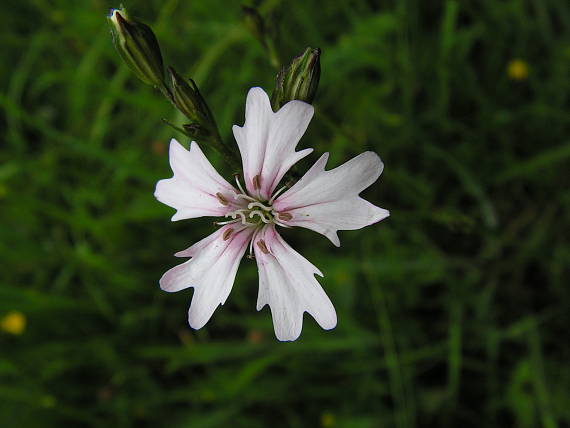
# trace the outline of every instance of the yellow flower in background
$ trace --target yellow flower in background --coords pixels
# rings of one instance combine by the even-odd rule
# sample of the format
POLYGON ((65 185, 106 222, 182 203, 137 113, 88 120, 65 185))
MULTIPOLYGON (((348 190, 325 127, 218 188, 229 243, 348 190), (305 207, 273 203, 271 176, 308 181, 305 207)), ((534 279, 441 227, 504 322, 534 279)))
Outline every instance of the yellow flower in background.
POLYGON ((321 416, 321 426, 324 428, 328 428, 332 427, 336 425, 336 419, 334 415, 332 413, 328 412, 324 412, 321 416))
POLYGON ((525 61, 518 59, 514 59, 508 64, 507 69, 507 73, 509 77, 514 80, 522 81, 527 79, 529 73, 529 69, 528 65, 525 61))
POLYGON ((24 331, 26 327, 26 319, 25 315, 20 312, 16 311, 12 311, 3 316, 0 322, 0 326, 1 330, 7 333, 15 335, 21 335, 24 331))
POLYGON ((53 408, 57 403, 57 401, 55 397, 51 395, 45 395, 41 398, 40 403, 40 405, 45 408, 53 408))

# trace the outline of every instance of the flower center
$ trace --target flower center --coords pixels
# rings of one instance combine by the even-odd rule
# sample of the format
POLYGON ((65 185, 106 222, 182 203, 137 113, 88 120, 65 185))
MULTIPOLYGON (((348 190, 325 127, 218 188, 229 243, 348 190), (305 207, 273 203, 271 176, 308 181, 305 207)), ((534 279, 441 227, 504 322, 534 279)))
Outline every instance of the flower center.
POLYGON ((266 224, 276 223, 276 218, 279 214, 274 211, 272 207, 268 202, 264 202, 257 200, 246 194, 237 194, 235 199, 241 199, 245 201, 246 205, 228 213, 225 217, 230 217, 233 219, 241 220, 243 225, 258 226, 266 224))
POLYGON ((236 182, 241 193, 237 193, 233 197, 234 200, 230 202, 227 197, 219 193, 216 195, 221 204, 225 206, 230 205, 236 209, 227 213, 225 216, 233 220, 216 223, 219 225, 241 222, 244 226, 259 227, 268 224, 277 224, 286 227, 291 227, 281 222, 291 220, 292 214, 281 212, 277 212, 272 206, 275 199, 285 188, 279 190, 267 201, 255 198, 251 196, 245 191, 236 176, 236 182))

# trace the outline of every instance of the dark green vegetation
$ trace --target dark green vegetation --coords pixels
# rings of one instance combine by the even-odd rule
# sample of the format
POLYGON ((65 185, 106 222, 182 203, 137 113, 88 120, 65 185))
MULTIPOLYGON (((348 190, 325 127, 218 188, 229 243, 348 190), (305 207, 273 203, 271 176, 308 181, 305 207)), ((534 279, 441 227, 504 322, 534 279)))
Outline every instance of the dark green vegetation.
MULTIPOLYGON (((322 48, 322 77, 315 103, 317 113, 301 144, 317 149, 302 168, 328 150, 334 167, 366 149, 377 151, 386 163, 385 173, 364 196, 393 213, 385 222, 359 231, 340 233, 342 247, 336 250, 326 238, 301 229, 285 232, 286 239, 326 274, 321 282, 338 310, 339 326, 325 333, 307 316, 300 341, 280 344, 274 339, 269 311, 256 312, 257 274, 254 262, 244 259, 230 298, 203 330, 194 333, 185 322, 192 290, 168 295, 157 288, 160 274, 180 261, 171 255, 214 230, 209 219, 169 222, 173 211, 152 197, 156 180, 171 176, 165 149, 174 132, 159 119, 182 120, 160 94, 138 81, 121 61, 112 44, 105 17, 107 1, 37 0, 4 5, 1 13, 0 178, 0 317, 13 310, 23 312, 29 324, 21 336, 0 331, 0 426, 5 427, 397 427, 570 427, 569 261, 570 203, 570 6, 566 0, 395 1, 267 1, 278 26, 277 50, 285 62, 308 46, 322 48), (509 79, 507 64, 518 57, 529 64, 528 79, 509 79)), ((242 24, 238 1, 128 1, 130 12, 153 27, 161 43, 165 61, 196 80, 215 115, 224 140, 232 141, 230 124, 242 124, 246 89, 257 84, 271 91, 275 72, 263 49, 242 24)), ((213 163, 224 169, 220 156, 204 148, 213 163)))

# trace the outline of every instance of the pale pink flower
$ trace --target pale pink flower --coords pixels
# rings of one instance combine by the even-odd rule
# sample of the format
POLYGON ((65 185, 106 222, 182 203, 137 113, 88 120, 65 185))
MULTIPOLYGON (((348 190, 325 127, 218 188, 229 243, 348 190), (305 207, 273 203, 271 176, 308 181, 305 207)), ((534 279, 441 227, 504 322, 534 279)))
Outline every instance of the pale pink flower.
POLYGON ((380 158, 373 152, 362 153, 339 167, 325 171, 328 153, 323 154, 300 180, 289 189, 275 190, 286 173, 297 161, 311 153, 312 149, 294 151, 313 115, 313 106, 300 101, 291 101, 274 114, 267 94, 260 88, 252 88, 247 97, 244 127, 232 127, 242 156, 245 187, 236 178, 237 189, 218 174, 194 141, 186 151, 175 139, 170 144, 170 162, 174 175, 157 183, 155 195, 158 200, 176 209, 172 221, 207 216, 226 217, 217 231, 175 256, 191 258, 166 272, 160 280, 162 290, 173 292, 191 287, 195 289, 188 316, 190 326, 197 329, 205 325, 217 307, 225 302, 231 291, 239 264, 246 251, 254 252, 259 272, 259 287, 257 310, 270 305, 276 337, 283 341, 296 340, 301 332, 304 312, 309 312, 323 329, 333 329, 337 322, 336 311, 314 275, 324 276, 318 269, 286 243, 277 231, 277 227, 301 226, 325 235, 334 245, 340 246, 337 230, 355 230, 387 218, 389 212, 362 199, 359 194, 377 180, 384 168, 380 158))

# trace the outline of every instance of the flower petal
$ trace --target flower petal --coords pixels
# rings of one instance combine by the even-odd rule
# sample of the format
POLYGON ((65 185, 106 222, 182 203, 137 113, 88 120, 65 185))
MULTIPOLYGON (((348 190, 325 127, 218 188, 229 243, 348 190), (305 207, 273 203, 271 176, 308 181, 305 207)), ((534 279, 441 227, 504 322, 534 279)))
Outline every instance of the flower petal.
POLYGON ((278 112, 273 113, 268 96, 260 87, 254 87, 248 92, 246 104, 245 122, 243 127, 233 125, 233 132, 241 153, 243 163, 246 186, 250 194, 268 200, 273 191, 285 174, 295 163, 313 151, 307 148, 296 153, 295 149, 301 137, 304 133, 313 115, 314 110, 311 105, 297 100, 291 101, 283 106, 278 112))
POLYGON ((218 305, 224 304, 232 288, 239 265, 253 233, 251 228, 231 224, 225 226, 187 249, 177 254, 177 256, 191 256, 191 259, 167 271, 160 280, 160 286, 164 291, 175 292, 191 287, 195 289, 188 315, 189 325, 195 329, 203 327, 210 318, 218 305))
POLYGON ((259 272, 259 291, 257 305, 257 310, 261 310, 266 305, 270 305, 276 337, 282 341, 292 341, 297 339, 301 332, 304 312, 310 313, 320 326, 326 330, 334 328, 337 322, 336 312, 331 302, 314 275, 324 276, 316 267, 289 246, 275 230, 274 226, 268 226, 254 238, 255 254, 259 272))
POLYGON ((337 230, 355 230, 377 222, 389 216, 389 211, 376 206, 358 196, 365 189, 377 180, 383 169, 383 164, 378 155, 372 152, 366 152, 359 155, 340 166, 328 171, 324 169, 328 159, 328 153, 324 154, 295 185, 276 199, 273 205, 274 209, 281 212, 286 212, 291 215, 291 219, 284 221, 281 216, 279 220, 290 226, 296 226, 308 228, 324 235, 330 239, 336 247, 341 245, 337 234, 337 230))
POLYGON ((223 216, 233 209, 230 204, 223 205, 216 194, 220 194, 228 201, 232 201, 237 191, 222 177, 217 172, 204 155, 197 143, 192 142, 189 151, 173 138, 170 144, 169 155, 170 163, 174 174, 172 178, 160 180, 156 185, 155 196, 159 201, 176 209, 177 213, 172 217, 172 221, 205 216, 223 216))

